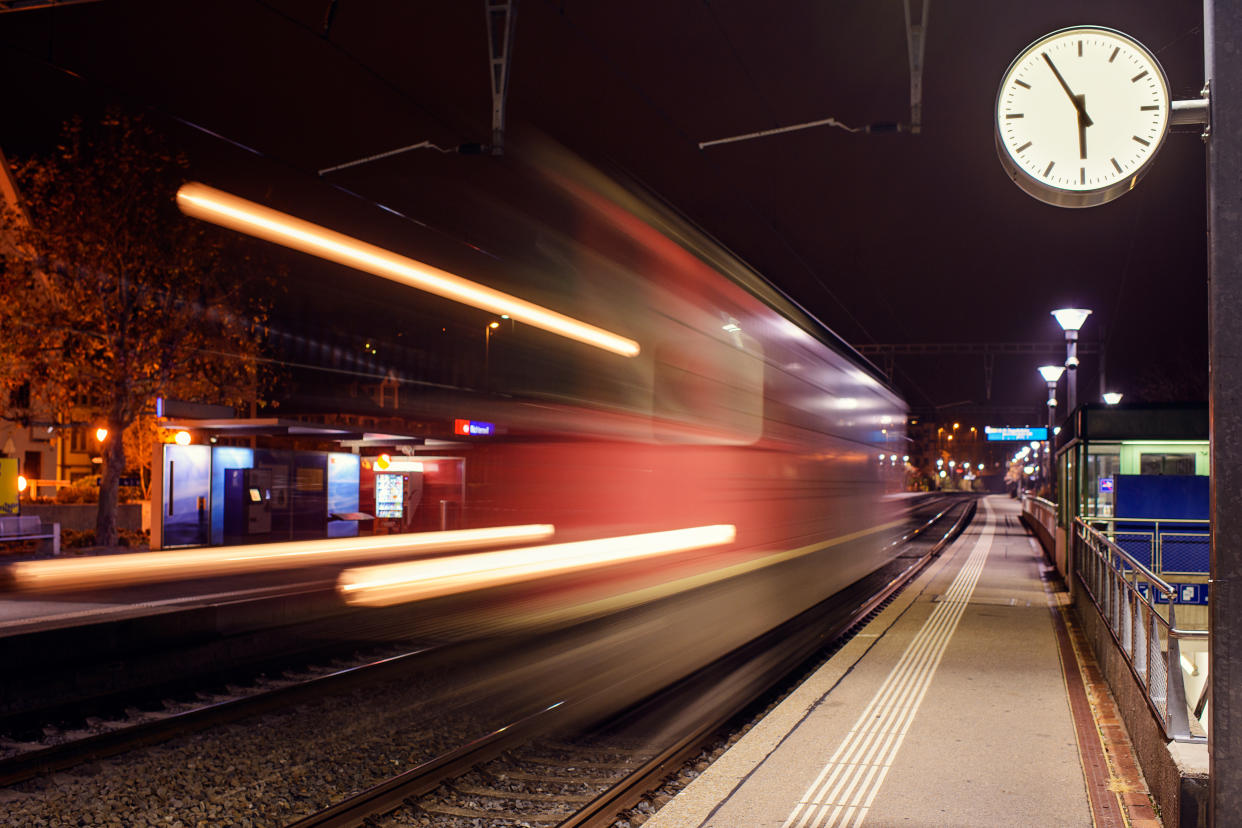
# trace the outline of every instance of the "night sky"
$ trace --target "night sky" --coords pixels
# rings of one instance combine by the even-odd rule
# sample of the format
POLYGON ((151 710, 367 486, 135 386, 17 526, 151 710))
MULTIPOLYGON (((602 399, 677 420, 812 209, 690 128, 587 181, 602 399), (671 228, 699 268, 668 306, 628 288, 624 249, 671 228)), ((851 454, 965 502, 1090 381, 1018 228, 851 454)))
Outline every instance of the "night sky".
MULTIPOLYGON (((1148 46, 1164 65, 1174 99, 1196 98, 1203 82, 1201 6, 1192 2, 932 2, 927 33, 921 134, 856 134, 825 127, 700 150, 700 141, 831 117, 851 126, 911 120, 903 4, 895 0, 745 2, 718 0, 520 0, 512 67, 505 159, 421 150, 318 178, 320 168, 426 140, 444 147, 489 140, 491 114, 484 4, 473 0, 223 0, 172 2, 104 2, 0 15, 0 48, 7 80, 0 146, 9 157, 47 151, 63 117, 113 103, 148 111, 190 155, 200 180, 446 265, 509 243, 473 209, 536 141, 549 136, 600 167, 641 183, 715 237, 852 344, 1060 341, 1062 335, 1048 311, 1068 304, 1096 311, 1082 331, 1083 345, 1105 347, 1109 386, 1131 401, 1206 398, 1205 148, 1196 131, 1172 133, 1137 190, 1106 206, 1071 211, 1037 203, 1008 180, 997 159, 991 120, 997 86, 1008 63, 1031 41, 1065 25, 1094 24, 1120 29, 1148 46)), ((895 382, 913 406, 953 415, 985 397, 982 358, 898 358, 895 382)), ((1041 422, 1045 392, 1035 357, 999 357, 991 402, 1031 408, 1030 421, 1041 422)), ((345 291, 364 305, 374 284, 362 276, 349 289, 308 281, 330 305, 345 291)), ((1079 401, 1098 400, 1098 358, 1085 355, 1079 383, 1079 401)))

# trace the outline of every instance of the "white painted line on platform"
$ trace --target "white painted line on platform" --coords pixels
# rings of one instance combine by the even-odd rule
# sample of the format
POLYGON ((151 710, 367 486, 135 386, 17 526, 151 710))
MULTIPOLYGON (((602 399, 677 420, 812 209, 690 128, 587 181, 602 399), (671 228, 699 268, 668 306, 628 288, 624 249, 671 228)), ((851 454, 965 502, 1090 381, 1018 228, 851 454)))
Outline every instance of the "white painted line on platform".
POLYGON ((990 552, 994 526, 993 509, 986 498, 982 500, 986 513, 985 525, 966 563, 838 748, 784 822, 782 828, 827 828, 831 826, 861 826, 898 752, 974 590, 990 552))

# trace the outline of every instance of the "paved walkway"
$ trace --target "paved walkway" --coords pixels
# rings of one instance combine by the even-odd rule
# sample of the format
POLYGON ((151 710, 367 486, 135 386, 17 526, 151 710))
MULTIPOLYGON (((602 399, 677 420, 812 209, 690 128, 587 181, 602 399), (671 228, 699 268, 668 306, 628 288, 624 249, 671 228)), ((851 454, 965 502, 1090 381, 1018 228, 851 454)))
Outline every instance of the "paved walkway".
MULTIPOLYGON (((968 530, 883 613, 675 799, 644 824, 649 828, 820 828, 824 826, 1093 826, 1092 798, 1100 825, 1121 823, 1122 803, 1108 791, 1109 769, 1086 774, 1078 743, 1095 728, 1074 725, 1058 639, 1059 616, 1041 578, 1042 556, 1018 520, 1018 505, 1006 497, 987 497, 968 530)), ((1134 798, 1135 816, 1151 814, 1134 798)), ((1071 662, 1072 679, 1080 682, 1077 662, 1071 662)), ((1084 752, 1089 772, 1097 761, 1084 752)))

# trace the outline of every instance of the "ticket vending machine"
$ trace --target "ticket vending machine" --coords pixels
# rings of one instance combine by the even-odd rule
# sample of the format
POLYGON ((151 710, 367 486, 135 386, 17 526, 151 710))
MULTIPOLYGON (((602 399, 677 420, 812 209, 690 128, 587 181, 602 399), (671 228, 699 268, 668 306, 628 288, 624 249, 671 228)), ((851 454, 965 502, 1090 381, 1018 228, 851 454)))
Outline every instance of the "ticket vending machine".
POLYGON ((245 468, 225 470, 224 544, 232 544, 264 541, 270 535, 272 527, 272 471, 268 469, 245 468))

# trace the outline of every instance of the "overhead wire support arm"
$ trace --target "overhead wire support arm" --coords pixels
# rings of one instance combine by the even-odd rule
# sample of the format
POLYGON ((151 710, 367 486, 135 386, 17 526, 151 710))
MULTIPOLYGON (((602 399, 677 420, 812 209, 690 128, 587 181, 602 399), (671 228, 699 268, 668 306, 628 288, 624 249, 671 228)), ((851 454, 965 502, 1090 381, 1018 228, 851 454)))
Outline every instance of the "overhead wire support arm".
POLYGON ((931 0, 919 0, 919 22, 913 22, 911 11, 911 0, 904 0, 904 7, 910 74, 910 130, 913 135, 921 132, 922 97, 922 82, 925 46, 925 38, 931 0))
POLYGON ((729 137, 699 142, 697 147, 701 150, 718 145, 738 142, 822 126, 831 126, 853 133, 895 133, 907 131, 915 135, 921 131, 922 93, 922 73, 926 28, 931 0, 920 0, 920 22, 912 23, 911 0, 904 0, 904 6, 910 73, 910 89, 911 119, 909 124, 893 123, 874 123, 859 127, 852 127, 832 117, 786 126, 746 133, 729 137))
POLYGON ((421 141, 421 142, 389 151, 368 156, 318 170, 318 176, 333 172, 401 154, 412 150, 425 148, 432 149, 444 153, 454 152, 454 149, 440 147, 429 141, 421 141))
POLYGON ((490 151, 493 155, 503 155, 505 123, 505 112, 514 32, 516 20, 516 0, 485 0, 485 6, 490 57, 490 73, 492 104, 492 136, 490 151))
POLYGON ((701 142, 697 143, 700 150, 711 146, 742 141, 821 126, 833 126, 852 133, 870 131, 869 127, 858 128, 849 126, 832 117, 820 120, 802 123, 789 126, 770 129, 701 142))

